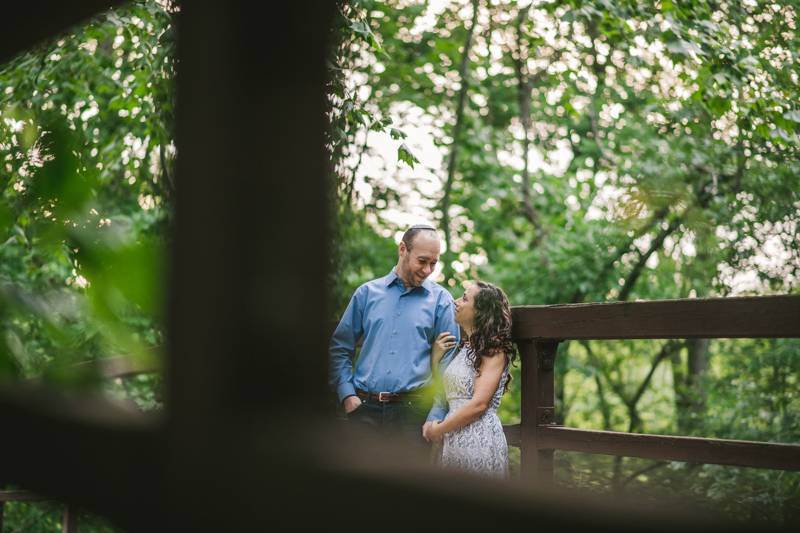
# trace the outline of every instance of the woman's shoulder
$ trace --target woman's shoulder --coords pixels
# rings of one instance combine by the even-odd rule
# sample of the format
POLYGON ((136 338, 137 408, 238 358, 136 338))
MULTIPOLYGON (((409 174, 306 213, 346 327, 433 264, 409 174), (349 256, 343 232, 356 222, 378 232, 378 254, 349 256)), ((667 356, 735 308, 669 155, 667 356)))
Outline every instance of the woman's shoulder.
POLYGON ((506 355, 504 351, 500 349, 493 349, 487 350, 482 354, 482 365, 488 365, 494 367, 504 368, 507 364, 507 359, 506 355))

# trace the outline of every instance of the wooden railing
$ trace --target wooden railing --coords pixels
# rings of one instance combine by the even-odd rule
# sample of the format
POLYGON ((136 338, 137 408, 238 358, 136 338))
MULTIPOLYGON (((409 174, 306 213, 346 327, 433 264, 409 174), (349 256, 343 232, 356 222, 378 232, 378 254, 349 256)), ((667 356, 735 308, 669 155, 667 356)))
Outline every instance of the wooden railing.
MULTIPOLYGON (((93 374, 105 379, 127 378, 160 371, 163 365, 159 353, 164 347, 154 347, 137 354, 116 356, 79 363, 69 367, 72 372, 93 374)), ((4 506, 6 502, 37 501, 51 500, 44 495, 28 490, 22 490, 6 491, 4 486, 0 486, 0 533, 3 531, 4 506)), ((78 510, 68 505, 64 505, 62 524, 62 533, 77 533, 78 527, 78 510)), ((35 386, 40 379, 38 376, 25 380, 26 384, 35 386)))
POLYGON ((631 457, 794 471, 800 471, 800 445, 597 431, 563 427, 555 425, 554 370, 559 342, 570 340, 757 338, 800 338, 800 296, 784 296, 627 302, 513 307, 514 336, 521 358, 521 424, 504 426, 508 444, 520 447, 522 479, 546 485, 553 483, 555 450, 571 451, 631 457))
MULTIPOLYGON (((522 479, 546 485, 553 483, 555 450, 571 451, 642 458, 794 471, 800 471, 800 445, 584 430, 555 425, 554 371, 559 343, 568 340, 675 339, 708 338, 800 338, 800 295, 715 299, 702 299, 515 307, 513 335, 521 356, 521 424, 503 426, 509 445, 521 447, 522 479)), ((97 373, 109 380, 160 371, 161 365, 158 357, 119 356, 74 365, 75 370, 97 373)), ((29 491, 0 491, 0 526, 2 522, 4 502, 46 500, 45 496, 29 491)), ((66 533, 77 532, 77 513, 65 505, 62 531, 66 533)))

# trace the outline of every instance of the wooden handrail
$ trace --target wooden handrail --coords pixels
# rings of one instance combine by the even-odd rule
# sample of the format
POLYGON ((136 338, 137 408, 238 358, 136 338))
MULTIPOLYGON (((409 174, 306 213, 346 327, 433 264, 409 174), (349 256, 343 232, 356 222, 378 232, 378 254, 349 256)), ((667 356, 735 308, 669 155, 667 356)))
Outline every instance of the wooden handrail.
MULTIPOLYGON (((0 490, 0 530, 2 530, 4 510, 4 504, 7 502, 20 502, 45 501, 51 499, 34 491, 26 490, 8 491, 0 490)), ((78 520, 79 510, 74 507, 68 505, 64 505, 62 523, 62 533, 77 533, 78 520)))
POLYGON ((654 459, 796 471, 800 471, 800 445, 596 431, 556 426, 554 389, 555 363, 559 342, 569 340, 731 338, 800 338, 800 295, 600 303, 513 307, 513 336, 520 352, 522 376, 521 424, 504 426, 508 444, 520 446, 523 479, 552 485, 554 469, 554 450, 560 450, 654 459))
MULTIPOLYGON (((800 471, 800 445, 790 444, 718 439, 640 434, 605 431, 587 430, 565 427, 545 427, 540 428, 537 438, 538 448, 670 461, 693 462, 775 470, 800 471)), ((519 424, 502 426, 509 446, 520 447, 521 428, 519 424)))
POLYGON ((514 339, 557 340, 666 339, 713 338, 800 338, 800 295, 666 300, 533 306, 518 306, 513 308, 514 339))
POLYGON ((640 434, 587 430, 563 427, 542 427, 537 437, 537 446, 542 448, 672 461, 692 462, 791 471, 800 471, 800 445, 733 440, 640 434))
POLYGON ((34 491, 28 490, 18 490, 16 491, 0 491, 0 503, 5 502, 39 501, 42 501, 50 499, 34 491))

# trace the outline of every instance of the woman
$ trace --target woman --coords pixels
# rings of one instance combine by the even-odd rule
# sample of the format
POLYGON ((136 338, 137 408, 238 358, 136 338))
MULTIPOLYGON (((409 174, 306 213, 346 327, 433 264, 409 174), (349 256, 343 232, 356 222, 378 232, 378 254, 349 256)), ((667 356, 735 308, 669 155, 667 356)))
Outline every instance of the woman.
MULTIPOLYGON (((502 394, 507 391, 510 380, 509 369, 516 356, 516 351, 511 341, 511 315, 508 300, 502 289, 490 283, 477 281, 468 288, 460 299, 456 300, 455 320, 465 331, 454 358, 442 375, 449 409, 444 421, 436 421, 425 431, 425 437, 434 442, 443 442, 440 464, 450 468, 495 477, 508 477, 508 449, 502 426, 496 413, 502 394)), ((432 367, 435 372, 444 353, 453 348, 455 337, 443 332, 436 340, 432 349, 432 367)))

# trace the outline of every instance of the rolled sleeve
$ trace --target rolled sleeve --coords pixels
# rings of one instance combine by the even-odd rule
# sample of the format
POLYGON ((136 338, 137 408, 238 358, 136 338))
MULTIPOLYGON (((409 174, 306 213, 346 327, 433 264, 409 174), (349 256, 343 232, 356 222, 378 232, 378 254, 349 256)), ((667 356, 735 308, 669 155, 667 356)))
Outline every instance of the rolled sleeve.
POLYGON ((356 352, 356 343, 363 333, 363 294, 360 288, 352 298, 334 333, 329 346, 329 385, 337 393, 340 403, 348 396, 356 394, 353 383, 352 368, 356 352))

